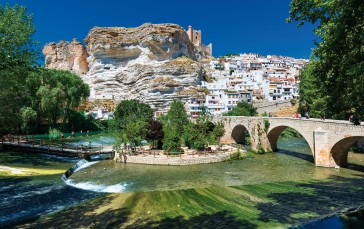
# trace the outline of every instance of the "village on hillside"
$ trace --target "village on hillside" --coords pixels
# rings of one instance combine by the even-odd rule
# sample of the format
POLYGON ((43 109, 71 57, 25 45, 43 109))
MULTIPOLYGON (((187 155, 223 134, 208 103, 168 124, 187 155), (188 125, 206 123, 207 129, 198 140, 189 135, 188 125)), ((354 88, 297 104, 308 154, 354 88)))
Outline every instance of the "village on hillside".
POLYGON ((299 85, 299 77, 300 71, 308 61, 304 59, 295 59, 290 57, 276 56, 275 55, 261 56, 258 54, 242 54, 238 55, 231 55, 222 57, 217 60, 213 60, 205 65, 207 81, 202 81, 201 88, 206 88, 209 92, 205 98, 192 98, 188 102, 188 106, 191 117, 197 117, 201 110, 201 106, 205 106, 211 114, 216 115, 226 112, 234 108, 238 102, 245 101, 251 103, 257 103, 262 102, 267 104, 280 101, 289 101, 298 99, 299 85))
MULTIPOLYGON (((274 55, 263 56, 257 53, 229 54, 215 59, 212 55, 212 44, 206 45, 202 44, 202 34, 201 30, 195 30, 190 25, 186 31, 190 42, 194 45, 196 52, 196 57, 203 65, 205 73, 205 80, 201 81, 197 88, 204 93, 192 96, 187 100, 183 100, 186 105, 186 109, 191 118, 197 118, 204 108, 212 115, 220 115, 231 110, 236 107, 238 102, 245 101, 252 104, 257 107, 268 107, 273 105, 294 103, 299 98, 299 78, 301 69, 309 62, 307 59, 297 59, 290 57, 274 55)), ((118 105, 112 100, 113 96, 104 94, 92 105, 99 104, 98 108, 94 109, 90 112, 96 118, 111 118, 113 109, 118 105)), ((155 110, 155 116, 159 116, 167 111, 155 110)), ((279 108, 279 105, 274 108, 279 108)))

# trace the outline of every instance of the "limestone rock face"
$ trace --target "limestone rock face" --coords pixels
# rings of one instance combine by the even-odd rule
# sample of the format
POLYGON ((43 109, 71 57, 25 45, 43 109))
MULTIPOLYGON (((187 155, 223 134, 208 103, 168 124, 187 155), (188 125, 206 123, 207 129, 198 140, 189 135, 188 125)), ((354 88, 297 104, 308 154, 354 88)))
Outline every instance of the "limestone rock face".
POLYGON ((57 44, 53 42, 49 43, 45 45, 42 51, 45 56, 45 68, 53 68, 65 70, 69 70, 79 75, 88 73, 88 64, 87 59, 88 55, 86 49, 81 43, 75 39, 71 42, 61 41, 57 44))
MULTIPOLYGON (((157 62, 146 64, 136 63, 116 68, 113 66, 108 65, 108 69, 101 68, 94 66, 83 79, 90 85, 91 93, 91 98, 102 98, 105 96, 112 95, 114 99, 118 100, 129 99, 139 99, 149 104, 154 108, 160 111, 167 110, 171 101, 178 98, 183 99, 187 99, 192 95, 183 92, 196 88, 202 79, 204 73, 201 66, 198 62, 192 60, 184 57, 164 62, 157 62)), ((197 91, 194 95, 199 93, 197 91)))
POLYGON ((81 76, 84 81, 90 86, 90 99, 112 99, 116 100, 131 99, 139 99, 149 104, 158 111, 165 111, 169 108, 170 102, 177 98, 186 99, 199 93, 195 90, 205 75, 201 64, 196 61, 196 51, 187 34, 181 26, 173 24, 153 24, 147 23, 135 28, 109 27, 93 27, 85 39, 86 48, 79 42, 75 41, 71 42, 49 43, 43 49, 46 67, 72 70, 81 76))
POLYGON ((183 28, 177 25, 171 24, 145 24, 136 28, 102 28, 96 27, 91 30, 85 40, 89 55, 88 60, 90 68, 88 74, 82 78, 90 85, 91 98, 101 98, 111 96, 116 100, 129 99, 139 99, 149 104, 154 108, 160 111, 168 109, 170 102, 177 98, 186 99, 190 96, 183 92, 197 86, 200 82, 204 73, 201 65, 195 61, 195 54, 194 46, 190 43, 187 35, 183 28))
POLYGON ((159 61, 173 59, 182 56, 186 56, 192 59, 196 59, 194 46, 189 41, 188 35, 181 26, 173 24, 154 24, 147 23, 135 28, 111 27, 94 27, 89 33, 85 40, 88 52, 96 59, 103 59, 103 64, 125 64, 129 61, 136 58, 142 54, 144 58, 152 61, 155 60, 159 61))

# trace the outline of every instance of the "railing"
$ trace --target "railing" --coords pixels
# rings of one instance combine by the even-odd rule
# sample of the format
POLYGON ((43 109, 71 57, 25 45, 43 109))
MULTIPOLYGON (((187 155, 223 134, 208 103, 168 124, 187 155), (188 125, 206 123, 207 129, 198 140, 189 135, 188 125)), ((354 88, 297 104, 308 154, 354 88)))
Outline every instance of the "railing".
POLYGON ((1 137, 1 144, 2 148, 6 147, 22 149, 35 152, 60 154, 66 156, 74 156, 83 157, 82 154, 92 155, 96 154, 111 153, 104 151, 104 145, 87 145, 81 144, 73 145, 69 143, 48 141, 44 139, 39 139, 29 138, 29 136, 24 136, 8 135, 1 137))

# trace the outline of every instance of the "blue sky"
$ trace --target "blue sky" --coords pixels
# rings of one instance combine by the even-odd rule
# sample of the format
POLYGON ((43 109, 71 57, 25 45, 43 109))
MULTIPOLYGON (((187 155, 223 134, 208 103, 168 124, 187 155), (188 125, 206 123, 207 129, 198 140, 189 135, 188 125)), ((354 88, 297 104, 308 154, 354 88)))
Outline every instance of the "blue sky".
POLYGON ((50 1, 40 0, 0 0, 1 5, 8 3, 12 5, 17 4, 27 6, 28 10, 34 17, 34 23, 37 29, 34 39, 40 42, 41 47, 47 43, 63 40, 70 41, 75 38, 81 41, 86 37, 90 29, 95 26, 101 26, 136 27, 146 22, 157 23, 176 23, 187 29, 190 24, 196 29, 201 30, 203 43, 213 43, 213 53, 215 57, 230 53, 237 53, 252 52, 264 55, 272 54, 288 56, 299 58, 309 58, 314 44, 313 28, 310 24, 297 29, 295 24, 288 24, 284 21, 289 15, 289 6, 290 0, 239 0, 211 1, 185 0, 181 1, 143 0, 114 1, 110 0, 95 1, 75 0, 50 1))

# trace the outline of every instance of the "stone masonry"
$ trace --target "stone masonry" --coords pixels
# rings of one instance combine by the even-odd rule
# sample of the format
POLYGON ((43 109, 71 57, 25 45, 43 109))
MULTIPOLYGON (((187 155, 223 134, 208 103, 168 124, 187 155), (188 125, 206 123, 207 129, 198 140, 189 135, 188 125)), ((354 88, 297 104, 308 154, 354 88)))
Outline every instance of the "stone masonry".
MULTIPOLYGON (((171 156, 167 157, 166 155, 148 155, 144 156, 140 155, 135 155, 131 156, 127 155, 126 163, 148 164, 153 165, 186 165, 203 164, 207 164, 219 162, 227 160, 230 156, 231 152, 223 152, 225 153, 211 154, 206 155, 202 154, 198 155, 199 154, 191 155, 183 155, 182 157, 176 156, 171 156)), ((113 158, 117 161, 123 162, 123 158, 119 156, 119 158, 113 158)))
POLYGON ((330 120, 308 119, 255 117, 229 116, 215 118, 214 122, 223 122, 225 129, 225 133, 220 142, 225 144, 234 143, 244 143, 245 136, 244 132, 248 130, 251 141, 251 148, 277 151, 277 142, 279 137, 283 130, 289 127, 294 129, 300 133, 307 142, 311 150, 316 166, 328 167, 347 166, 347 158, 349 149, 360 140, 364 138, 364 126, 356 126, 346 121, 330 120))

